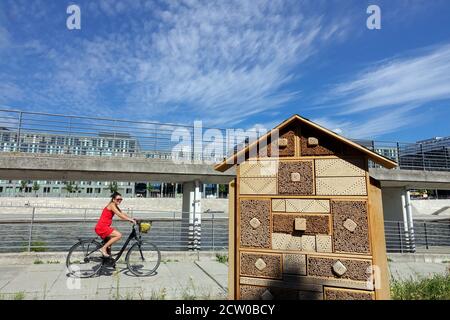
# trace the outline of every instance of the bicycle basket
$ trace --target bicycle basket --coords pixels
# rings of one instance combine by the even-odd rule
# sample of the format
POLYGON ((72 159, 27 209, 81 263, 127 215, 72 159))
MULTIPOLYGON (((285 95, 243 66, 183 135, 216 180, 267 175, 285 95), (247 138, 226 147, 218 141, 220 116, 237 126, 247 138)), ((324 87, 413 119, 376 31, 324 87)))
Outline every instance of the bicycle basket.
POLYGON ((146 233, 150 230, 152 225, 151 222, 141 222, 139 228, 140 226, 140 232, 142 233, 146 233))

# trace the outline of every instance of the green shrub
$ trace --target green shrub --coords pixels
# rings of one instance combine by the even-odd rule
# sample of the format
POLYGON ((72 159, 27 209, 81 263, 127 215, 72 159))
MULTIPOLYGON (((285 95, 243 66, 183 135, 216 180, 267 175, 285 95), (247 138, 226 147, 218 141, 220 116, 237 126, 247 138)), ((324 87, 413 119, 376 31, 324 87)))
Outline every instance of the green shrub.
POLYGON ((436 274, 428 278, 423 278, 416 280, 412 279, 404 281, 391 280, 391 297, 395 300, 450 300, 450 275, 436 274))
POLYGON ((228 261, 228 255, 224 254, 221 254, 217 253, 216 255, 216 259, 218 262, 226 264, 228 261))
POLYGON ((43 261, 38 259, 39 260, 36 260, 32 263, 37 264, 43 264, 44 262, 43 261))

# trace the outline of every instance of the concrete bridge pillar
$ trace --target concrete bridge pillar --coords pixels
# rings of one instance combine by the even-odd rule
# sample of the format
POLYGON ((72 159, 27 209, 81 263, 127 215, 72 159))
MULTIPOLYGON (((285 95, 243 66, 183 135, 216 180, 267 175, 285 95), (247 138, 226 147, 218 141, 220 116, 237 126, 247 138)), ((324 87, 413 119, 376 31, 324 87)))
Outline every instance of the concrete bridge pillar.
POLYGON ((183 244, 187 244, 190 249, 195 250, 200 249, 201 223, 201 184, 199 180, 192 181, 183 183, 182 217, 182 224, 183 244))
POLYGON ((382 190, 383 207, 384 215, 384 221, 390 221, 403 222, 403 231, 405 235, 405 240, 407 241, 407 245, 412 252, 415 252, 414 233, 413 222, 410 198, 410 194, 409 190, 403 187, 383 187, 382 190))

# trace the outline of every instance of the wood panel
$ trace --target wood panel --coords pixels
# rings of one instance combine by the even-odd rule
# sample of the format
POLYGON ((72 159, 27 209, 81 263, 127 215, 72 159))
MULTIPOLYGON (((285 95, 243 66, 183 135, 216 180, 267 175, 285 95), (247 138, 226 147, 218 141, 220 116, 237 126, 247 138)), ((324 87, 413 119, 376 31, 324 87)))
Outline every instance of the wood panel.
POLYGON ((372 178, 370 178, 369 191, 369 220, 371 232, 371 243, 372 247, 373 263, 377 270, 375 276, 375 292, 377 300, 386 300, 390 299, 390 287, 388 274, 388 266, 387 259, 385 238, 384 221, 382 203, 381 187, 379 181, 372 178))
POLYGON ((235 293, 236 287, 235 280, 236 280, 234 276, 236 271, 236 261, 235 257, 236 251, 235 244, 235 233, 236 227, 235 223, 236 215, 235 209, 236 205, 236 194, 235 189, 236 179, 233 179, 229 184, 229 211, 228 215, 229 219, 229 227, 228 234, 229 232, 228 240, 229 238, 228 251, 228 299, 233 301, 236 297, 235 293))

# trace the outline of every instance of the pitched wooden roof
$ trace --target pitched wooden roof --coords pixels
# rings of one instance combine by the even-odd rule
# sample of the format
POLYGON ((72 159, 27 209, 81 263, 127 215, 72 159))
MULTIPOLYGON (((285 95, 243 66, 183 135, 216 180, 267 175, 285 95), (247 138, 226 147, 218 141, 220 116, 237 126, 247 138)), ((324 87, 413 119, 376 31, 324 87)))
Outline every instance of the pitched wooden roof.
POLYGON ((337 134, 307 119, 295 114, 258 139, 249 145, 235 153, 231 156, 215 166, 214 169, 223 172, 229 169, 237 163, 236 159, 240 159, 244 158, 247 159, 249 151, 257 146, 261 140, 269 138, 274 130, 280 130, 297 120, 310 126, 342 142, 360 151, 368 156, 373 161, 378 164, 390 169, 397 166, 396 162, 381 155, 363 146, 337 134))

